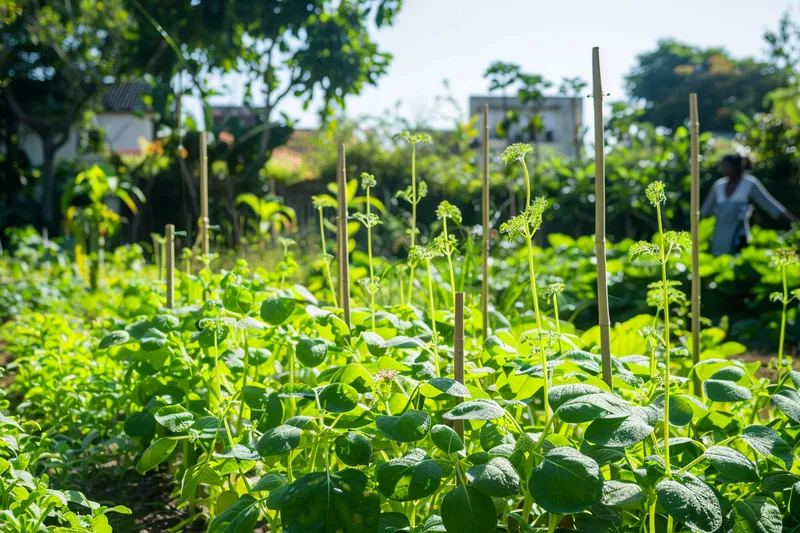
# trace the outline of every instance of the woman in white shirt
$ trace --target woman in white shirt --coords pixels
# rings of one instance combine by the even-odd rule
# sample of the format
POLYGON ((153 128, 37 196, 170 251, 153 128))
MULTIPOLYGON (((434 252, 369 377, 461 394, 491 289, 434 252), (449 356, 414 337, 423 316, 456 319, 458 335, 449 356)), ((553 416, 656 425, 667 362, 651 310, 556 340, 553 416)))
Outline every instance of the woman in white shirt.
POLYGON ((720 171, 723 177, 715 182, 701 209, 701 217, 705 218, 714 215, 716 219, 715 229, 711 244, 711 253, 716 256, 736 253, 750 241, 750 229, 749 220, 752 213, 751 200, 774 218, 782 217, 793 222, 797 220, 791 213, 766 190, 760 181, 749 173, 749 161, 736 154, 724 156, 721 162, 720 171))

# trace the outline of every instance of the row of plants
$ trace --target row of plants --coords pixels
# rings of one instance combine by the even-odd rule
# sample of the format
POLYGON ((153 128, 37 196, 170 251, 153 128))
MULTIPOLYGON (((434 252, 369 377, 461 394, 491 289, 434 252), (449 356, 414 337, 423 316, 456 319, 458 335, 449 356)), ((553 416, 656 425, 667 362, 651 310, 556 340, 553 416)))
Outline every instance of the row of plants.
MULTIPOLYGON (((215 272, 211 256, 177 273, 176 308, 166 309, 162 273, 141 265, 141 251, 125 249, 115 253, 102 291, 58 292, 59 307, 25 306, 2 330, 14 358, 13 411, 21 421, 38 423, 37 438, 59 436, 57 449, 72 470, 94 475, 93 465, 114 458, 124 463, 135 454, 135 470, 144 475, 156 468, 174 477, 177 505, 187 510, 183 526, 205 520, 209 532, 284 531, 342 531, 489 532, 569 529, 615 531, 777 531, 799 525, 793 504, 799 486, 794 461, 800 418, 799 374, 790 369, 779 346, 775 382, 755 374, 761 365, 734 359, 745 347, 725 340, 725 329, 706 326, 701 337, 701 361, 693 366, 684 322, 686 298, 673 278, 692 242, 684 232, 664 231, 665 186, 657 181, 646 190, 659 232, 654 240, 627 244, 627 269, 641 265, 650 287, 638 294, 653 311, 616 324, 611 331, 613 383, 602 381, 598 329, 575 326, 562 309, 577 271, 566 266, 560 280, 547 270, 547 253, 534 244, 549 207, 546 198, 534 198, 526 178, 526 208, 500 228, 512 250, 499 256, 517 268, 493 268, 493 276, 526 287, 504 307, 496 300, 486 332, 477 300, 468 297, 464 317, 465 379, 455 380, 455 292, 475 286, 479 269, 475 242, 453 230, 461 215, 452 204, 440 204, 441 233, 422 241, 413 212, 425 192, 412 160, 411 185, 399 195, 412 206, 407 236, 415 243, 404 262, 373 258, 370 242, 381 220, 370 208, 375 176, 361 174, 362 210, 353 221, 366 227, 367 249, 362 266, 354 265, 350 323, 341 311, 327 247, 320 250, 322 280, 303 285, 292 241, 282 240, 283 260, 270 270, 240 260, 230 269, 215 272), (513 278, 524 267, 525 279, 513 278)), ((768 254, 780 281, 781 331, 794 307, 797 254, 785 250, 768 254)), ((69 262, 55 271, 49 260, 38 266, 23 255, 9 262, 9 277, 54 284, 77 277, 69 262)), ((513 145, 504 154, 505 164, 518 166, 527 178, 526 145, 513 145)), ((316 199, 322 241, 327 233, 326 210, 336 199, 323 195, 316 199)), ((69 519, 49 511, 35 527, 68 527, 69 519)), ((33 464, 30 474, 45 482, 52 467, 33 464)), ((29 520, 24 497, 11 511, 29 520)), ((0 448, 12 460, 20 460, 17 450, 0 448)), ((403 135, 414 146, 426 137, 403 135)))

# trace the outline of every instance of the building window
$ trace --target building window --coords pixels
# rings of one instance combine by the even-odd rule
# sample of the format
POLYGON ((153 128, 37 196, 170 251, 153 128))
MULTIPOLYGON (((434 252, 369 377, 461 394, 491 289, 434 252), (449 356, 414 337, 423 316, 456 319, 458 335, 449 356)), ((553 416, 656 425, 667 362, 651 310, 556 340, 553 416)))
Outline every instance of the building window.
POLYGON ((555 136, 553 131, 548 129, 545 133, 545 142, 551 143, 550 142, 555 142, 555 136))

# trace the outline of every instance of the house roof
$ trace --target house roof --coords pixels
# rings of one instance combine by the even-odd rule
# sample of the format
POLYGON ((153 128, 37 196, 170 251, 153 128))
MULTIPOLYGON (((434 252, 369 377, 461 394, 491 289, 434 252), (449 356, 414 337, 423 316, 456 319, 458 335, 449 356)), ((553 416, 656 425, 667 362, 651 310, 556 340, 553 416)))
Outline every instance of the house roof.
POLYGON ((151 90, 149 84, 145 82, 127 82, 112 84, 103 97, 102 101, 102 105, 105 111, 127 113, 139 111, 142 112, 149 111, 150 107, 143 100, 142 96, 150 94, 151 90))

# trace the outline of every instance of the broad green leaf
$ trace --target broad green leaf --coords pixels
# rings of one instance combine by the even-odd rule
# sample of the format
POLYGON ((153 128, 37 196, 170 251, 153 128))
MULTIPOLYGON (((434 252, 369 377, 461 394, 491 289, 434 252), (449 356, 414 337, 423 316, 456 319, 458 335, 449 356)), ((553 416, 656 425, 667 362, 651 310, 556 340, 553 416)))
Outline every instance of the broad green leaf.
POLYGON ((169 431, 177 433, 185 431, 191 427, 194 423, 194 416, 179 405, 169 405, 160 408, 155 414, 155 420, 161 425, 167 428, 169 431))
POLYGON ((360 393, 366 393, 372 391, 374 387, 374 379, 368 370, 360 364, 356 363, 350 363, 336 371, 331 380, 333 382, 340 382, 351 386, 360 393))
POLYGON ((250 494, 244 494, 235 503, 216 516, 207 529, 207 533, 251 533, 253 530, 259 516, 260 511, 257 505, 258 501, 250 494))
POLYGON ((392 416, 380 415, 376 417, 376 426, 382 435, 391 440, 402 442, 415 442, 424 438, 427 434, 431 425, 431 419, 428 414, 420 411, 410 410, 399 416, 392 416))
POLYGON ((271 297, 264 301, 261 306, 260 315, 265 322, 273 326, 281 325, 291 316, 295 308, 295 300, 291 298, 279 297, 271 297))
POLYGON ((772 396, 772 400, 779 409, 783 413, 795 424, 800 424, 800 396, 796 391, 788 389, 783 389, 772 396))
POLYGON ((778 434, 774 429, 764 426, 756 425, 752 425, 745 428, 742 432, 741 437, 751 448, 764 457, 777 457, 783 461, 787 469, 791 468, 794 460, 792 449, 778 434))
POLYGON ((126 434, 132 437, 146 437, 151 435, 155 432, 156 426, 156 421, 154 416, 145 410, 140 412, 134 413, 127 418, 124 425, 124 429, 126 434))
POLYGON ((373 451, 371 441, 363 435, 350 431, 336 438, 334 442, 334 449, 337 457, 346 465, 351 466, 368 465, 373 451))
POLYGON ((609 506, 619 506, 638 502, 644 499, 644 493, 640 486, 634 483, 629 483, 616 480, 604 481, 602 504, 609 506))
POLYGON ((156 441, 145 450, 136 465, 136 469, 139 474, 143 474, 159 465, 169 457, 176 446, 178 441, 170 438, 161 438, 156 441))
POLYGON ((471 395, 465 386, 454 379, 443 377, 437 377, 426 382, 421 389, 421 393, 427 397, 435 397, 443 393, 450 396, 462 398, 469 398, 471 395))
POLYGON ((601 418, 593 421, 587 428, 584 436, 586 441, 596 445, 619 448, 631 446, 645 439, 652 433, 654 428, 649 425, 639 410, 634 410, 631 415, 625 418, 601 418))
POLYGON ((780 533, 783 528, 782 513, 773 500, 764 496, 753 496, 745 500, 736 501, 733 505, 733 514, 734 522, 733 529, 734 533, 780 533))
POLYGON ((420 499, 432 494, 438 489, 441 482, 442 472, 441 468, 437 462, 427 458, 427 453, 421 449, 413 449, 402 458, 393 459, 378 465, 376 474, 380 492, 389 499, 396 501, 410 501, 420 499))
POLYGON ((556 415, 565 422, 570 423, 581 423, 588 422, 600 418, 624 418, 630 415, 631 411, 626 402, 608 393, 597 393, 579 396, 571 399, 562 404, 556 411, 556 415))
POLYGON ((496 402, 488 399, 477 399, 462 403, 442 416, 447 420, 492 420, 503 417, 506 411, 496 402))
POLYGON ((296 357, 302 366, 309 368, 317 367, 324 362, 327 354, 327 343, 320 340, 313 340, 307 337, 302 337, 297 343, 295 350, 296 357))
POLYGON ((717 402, 739 402, 749 400, 753 397, 750 390, 737 384, 732 381, 712 379, 708 379, 703 384, 706 397, 711 400, 717 402))
POLYGON ((455 453, 464 449, 464 445, 458 434, 451 428, 445 425, 438 424, 431 428, 431 438, 436 446, 441 450, 448 454, 455 453))
POLYGON ((533 471, 528 483, 529 492, 537 504, 547 511, 558 514, 577 513, 585 510, 601 501, 603 496, 603 481, 598 464, 592 459, 582 454, 574 448, 564 446, 551 449, 533 471))
MULTIPOLYGON (((492 533, 496 531, 497 513, 493 500, 473 487, 462 485, 452 490, 445 495, 441 504, 442 521, 447 533, 492 533)), ((427 529, 424 531, 437 531, 431 529, 427 529)))
POLYGON ((222 301, 225 308, 236 313, 248 314, 253 304, 253 294, 245 287, 238 283, 232 283, 225 288, 222 295, 222 301))
POLYGON ((323 388, 319 393, 319 401, 322 408, 331 413, 346 413, 356 408, 359 400, 359 394, 352 386, 341 383, 331 383, 323 388))
MULTIPOLYGON (((670 419, 670 424, 677 427, 683 427, 691 423, 694 417, 696 409, 700 410, 703 408, 698 408, 691 399, 683 395, 674 393, 670 395, 670 411, 669 415, 670 419)), ((659 419, 663 421, 665 403, 664 400, 665 396, 662 394, 653 400, 651 406, 655 407, 659 412, 659 419)))
POLYGON ((381 512, 379 519, 378 527, 376 533, 395 533, 399 531, 406 531, 409 529, 410 525, 408 518, 402 513, 396 512, 381 512))
POLYGON ((686 473, 682 474, 673 474, 672 479, 664 479, 655 486, 659 502, 675 520, 703 533, 712 533, 719 529, 722 524, 723 516, 719 503, 712 489, 706 484, 691 474, 686 473))
POLYGON ((258 482, 252 489, 253 492, 266 491, 272 491, 287 484, 286 478, 281 473, 268 473, 258 481, 258 482))
POLYGON ((468 469, 466 475, 472 486, 487 496, 498 497, 505 497, 514 495, 519 493, 519 476, 513 466, 507 459, 500 457, 491 458, 487 463, 473 466, 468 469))
POLYGON ((302 433, 300 429, 294 426, 284 424, 271 429, 265 432, 259 440, 256 446, 257 453, 263 457, 287 453, 299 446, 302 433))
POLYGON ((338 472, 317 472, 301 476, 283 492, 280 503, 283 527, 286 532, 324 532, 363 533, 377 530, 380 514, 380 496, 367 488, 368 480, 365 474, 357 470, 348 469, 338 472))
POLYGON ((579 383, 573 383, 571 384, 561 385, 553 387, 549 391, 548 398, 551 409, 557 410, 566 402, 582 396, 607 393, 605 391, 595 386, 579 383))
POLYGON ((109 333, 99 344, 99 349, 106 349, 111 347, 120 345, 125 344, 130 340, 130 335, 127 331, 123 330, 120 330, 109 333))
POLYGON ((714 466, 721 474, 734 481, 745 482, 750 482, 757 481, 759 477, 755 465, 745 456, 740 452, 731 448, 720 446, 712 446, 705 451, 704 455, 714 466))

